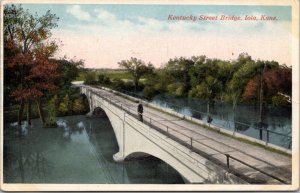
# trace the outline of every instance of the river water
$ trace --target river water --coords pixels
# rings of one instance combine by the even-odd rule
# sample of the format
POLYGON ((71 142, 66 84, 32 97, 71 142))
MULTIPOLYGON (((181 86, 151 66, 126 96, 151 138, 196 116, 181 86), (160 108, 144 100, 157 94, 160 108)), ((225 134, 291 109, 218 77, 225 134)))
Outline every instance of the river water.
POLYGON ((139 160, 126 161, 122 163, 118 163, 113 160, 113 154, 118 153, 118 147, 112 126, 107 118, 87 118, 84 116, 71 116, 67 117, 62 117, 57 119, 59 126, 58 128, 43 128, 38 118, 32 121, 33 126, 29 127, 25 125, 18 127, 15 123, 4 125, 4 183, 66 183, 103 184, 107 183, 112 184, 170 184, 174 183, 179 184, 184 182, 179 173, 162 161, 154 157, 150 157, 139 160))
MULTIPOLYGON (((227 103, 215 102, 214 106, 210 106, 210 115, 213 119, 212 124, 217 126, 249 136, 255 138, 260 139, 260 133, 259 128, 263 128, 262 136, 262 140, 267 141, 267 134, 266 130, 269 130, 269 142, 276 145, 287 148, 290 148, 291 138, 288 136, 291 136, 291 108, 275 107, 270 106, 264 109, 262 119, 263 124, 258 125, 259 119, 259 110, 258 106, 252 105, 239 104, 234 113, 232 109, 232 105, 227 103)), ((150 102, 159 106, 170 108, 182 114, 207 121, 207 105, 206 101, 188 98, 177 98, 166 95, 158 95, 150 102)))

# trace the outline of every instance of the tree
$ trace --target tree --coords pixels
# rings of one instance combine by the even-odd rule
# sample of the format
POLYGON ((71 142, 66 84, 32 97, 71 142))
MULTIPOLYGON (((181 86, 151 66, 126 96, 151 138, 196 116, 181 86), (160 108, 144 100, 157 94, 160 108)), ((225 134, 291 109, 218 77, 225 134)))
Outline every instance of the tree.
POLYGON ((167 90, 169 94, 170 92, 170 94, 175 96, 180 97, 184 95, 184 84, 182 83, 177 82, 170 84, 167 86, 167 90))
POLYGON ((111 83, 111 82, 110 78, 106 75, 102 73, 103 74, 99 74, 98 77, 98 83, 106 85, 110 85, 111 83))
POLYGON ((283 65, 282 65, 275 68, 274 68, 265 72, 264 77, 264 81, 266 85, 266 88, 268 92, 268 96, 270 96, 278 94, 278 92, 291 96, 292 88, 292 68, 289 68, 283 65))
POLYGON ((256 75, 256 66, 254 61, 250 60, 251 61, 248 61, 244 64, 234 73, 233 77, 230 81, 228 87, 229 85, 229 91, 230 91, 233 104, 233 109, 235 110, 237 104, 244 90, 245 86, 249 80, 249 79, 254 78, 252 77, 256 75))
POLYGON ((255 76, 255 77, 249 80, 246 86, 243 94, 242 97, 245 100, 254 100, 259 98, 260 81, 259 80, 258 76, 255 76))
POLYGON ((84 84, 92 85, 97 83, 96 78, 96 73, 93 71, 88 71, 84 76, 84 84))
POLYGON ((219 68, 217 64, 219 62, 218 60, 206 59, 205 57, 201 57, 201 60, 197 60, 194 67, 190 70, 192 88, 189 93, 189 96, 208 100, 207 105, 207 112, 209 115, 210 111, 210 105, 212 105, 218 94, 220 92, 222 83, 219 78, 220 78, 218 72, 219 68))
MULTIPOLYGON (((40 99, 43 95, 43 91, 53 88, 53 85, 49 84, 49 80, 42 82, 44 75, 42 75, 38 78, 37 72, 41 71, 46 72, 51 69, 54 73, 56 66, 50 67, 54 63, 45 62, 54 53, 57 48, 56 43, 48 40, 51 35, 51 29, 57 26, 58 17, 48 11, 43 16, 39 17, 37 14, 33 15, 26 11, 20 6, 10 5, 5 5, 4 10, 4 44, 6 48, 6 52, 4 53, 5 63, 4 65, 5 71, 9 69, 16 75, 16 82, 12 84, 13 88, 10 88, 11 95, 20 103, 18 123, 21 124, 25 102, 27 102, 27 119, 30 120, 31 103, 33 99, 38 101, 38 108, 41 109, 41 101, 40 99), (36 67, 44 65, 46 67, 36 67), (39 81, 34 83, 34 79, 39 81)), ((43 122, 45 121, 40 113, 43 122)), ((52 80, 53 77, 49 78, 52 80)))
MULTIPOLYGON (((280 66, 275 63, 265 62, 264 66, 265 65, 269 67, 268 68, 262 75, 262 86, 260 83, 260 74, 255 76, 251 79, 248 82, 246 86, 242 96, 244 100, 260 100, 260 90, 262 89, 263 98, 265 98, 265 100, 273 101, 273 97, 276 96, 281 93, 290 96, 291 94, 291 72, 292 72, 291 68, 289 68, 285 66, 280 66)), ((281 99, 285 97, 282 97, 278 96, 277 98, 274 99, 281 99)))
POLYGON ((13 96, 16 100, 21 101, 27 101, 28 105, 27 114, 28 123, 30 124, 31 104, 34 100, 36 102, 39 114, 41 119, 43 123, 45 123, 45 119, 43 111, 42 102, 42 97, 48 92, 54 91, 58 88, 54 83, 59 76, 57 70, 57 64, 52 62, 48 59, 53 54, 56 49, 56 45, 42 45, 34 50, 33 51, 35 59, 32 62, 31 68, 28 73, 24 78, 24 83, 26 83, 23 87, 19 87, 12 91, 11 96, 13 96))
POLYGON ((181 83, 183 87, 182 90, 182 94, 186 94, 189 90, 191 88, 190 79, 191 81, 190 71, 193 66, 194 66, 194 62, 193 60, 182 57, 179 58, 171 59, 170 59, 167 64, 165 68, 167 76, 171 76, 174 81, 174 82, 181 83))
POLYGON ((85 107, 83 101, 83 100, 80 96, 80 98, 74 100, 72 108, 73 112, 75 112, 77 114, 85 111, 85 107))
POLYGON ((220 87, 219 96, 218 96, 221 101, 223 102, 225 100, 226 94, 228 97, 228 84, 231 79, 232 79, 233 75, 237 68, 237 65, 232 64, 231 62, 225 61, 218 61, 217 64, 218 68, 217 66, 218 71, 217 72, 218 76, 218 80, 219 80, 221 85, 220 87))
POLYGON ((58 84, 60 88, 69 88, 71 85, 72 81, 74 81, 79 75, 79 71, 83 68, 84 64, 84 61, 82 60, 74 60, 76 59, 67 60, 65 56, 64 58, 57 60, 54 61, 58 64, 58 69, 60 76, 60 77, 58 80, 58 84))
POLYGON ((135 86, 135 90, 137 90, 138 85, 140 78, 144 75, 149 73, 153 73, 154 68, 152 64, 150 63, 147 64, 147 65, 141 60, 136 58, 132 58, 129 60, 122 60, 122 61, 118 63, 121 68, 125 68, 130 73, 133 78, 134 86, 135 86))
POLYGON ((45 126, 48 127, 57 127, 56 118, 56 113, 58 105, 58 99, 57 95, 53 95, 55 96, 49 100, 48 105, 48 117, 45 123, 45 126))

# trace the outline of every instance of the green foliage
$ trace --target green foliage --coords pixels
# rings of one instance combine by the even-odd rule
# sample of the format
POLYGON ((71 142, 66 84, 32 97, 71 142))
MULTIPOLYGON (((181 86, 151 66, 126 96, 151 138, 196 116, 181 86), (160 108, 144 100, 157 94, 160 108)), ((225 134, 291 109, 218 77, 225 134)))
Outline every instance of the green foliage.
POLYGON ((224 65, 218 60, 214 59, 212 60, 205 57, 201 57, 201 58, 197 60, 194 67, 190 70, 192 88, 189 93, 189 96, 197 98, 206 99, 210 101, 212 101, 217 98, 223 98, 219 96, 222 95, 224 91, 222 89, 223 82, 223 78, 222 73, 226 73, 221 70, 220 68, 221 64, 224 65))
MULTIPOLYGON (((127 90, 131 91, 129 90, 134 90, 135 88, 133 81, 127 81, 125 82, 122 80, 124 83, 123 89, 127 90)), ((142 86, 141 82, 137 88, 138 91, 143 85, 142 86)))
POLYGON ((31 14, 28 10, 24 10, 21 5, 17 6, 13 4, 6 4, 4 7, 4 30, 3 28, 4 34, 4 40, 10 39, 20 47, 24 53, 41 45, 39 44, 48 39, 51 35, 51 29, 52 29, 58 26, 57 23, 59 19, 55 14, 51 14, 49 9, 44 15, 40 16, 31 14))
POLYGON ((102 73, 98 75, 98 82, 99 84, 110 85, 111 83, 111 81, 109 77, 105 74, 102 74, 102 73))
POLYGON ((55 119, 56 115, 56 112, 59 104, 58 97, 56 94, 52 99, 49 100, 48 105, 48 109, 47 107, 48 111, 48 116, 50 117, 54 117, 55 119))
MULTIPOLYGON (((266 83, 264 90, 264 102, 270 102, 273 95, 279 91, 288 94, 291 89, 290 84, 291 73, 291 68, 279 66, 278 62, 270 61, 255 61, 246 53, 242 53, 235 61, 227 61, 216 59, 210 59, 205 56, 194 56, 190 58, 180 58, 170 59, 166 65, 163 68, 157 69, 150 75, 145 75, 143 95, 147 98, 151 98, 157 94, 166 92, 172 95, 181 97, 189 95, 188 96, 207 100, 212 104, 214 100, 219 100, 227 102, 232 102, 234 109, 238 102, 251 102, 246 99, 241 99, 250 80, 259 77, 263 74, 266 83), (279 81, 274 78, 276 77, 280 77, 285 81, 279 81)), ((252 92, 249 86, 248 92, 252 92)))
POLYGON ((58 126, 56 120, 56 118, 54 117, 48 117, 45 123, 44 122, 44 127, 47 128, 56 128, 58 126))
POLYGON ((167 86, 167 89, 170 94, 176 96, 176 97, 180 97, 184 95, 184 84, 180 83, 176 82, 178 83, 174 83, 167 86))
POLYGON ((283 95, 278 94, 278 95, 273 96, 272 99, 272 104, 275 106, 289 106, 290 104, 288 101, 289 98, 283 95))
POLYGON ((125 88, 125 83, 120 79, 114 79, 114 81, 112 83, 112 87, 117 90, 121 90, 125 88))
POLYGON ((153 98, 157 93, 157 91, 155 90, 156 89, 150 86, 145 86, 143 90, 143 96, 147 99, 149 100, 153 98))
MULTIPOLYGON (((59 18, 49 10, 41 16, 37 14, 33 14, 28 10, 23 9, 21 5, 7 4, 3 6, 4 10, 3 19, 4 23, 3 28, 4 55, 5 83, 4 87, 5 93, 5 104, 10 104, 11 100, 7 94, 17 100, 22 104, 31 101, 38 101, 39 107, 41 106, 41 99, 56 88, 55 81, 58 76, 56 63, 50 60, 58 49, 58 46, 55 40, 51 38, 51 30, 56 27, 59 18)), ((22 112, 24 106, 20 104, 20 112, 22 112)), ((40 113, 42 121, 44 121, 43 113, 40 113)), ((17 121, 21 124, 21 120, 17 121)))
POLYGON ((233 101, 232 96, 228 93, 227 92, 224 96, 223 100, 228 103, 232 103, 233 101))
POLYGON ((143 91, 143 96, 148 99, 148 100, 153 98, 157 94, 166 92, 167 86, 167 85, 169 81, 164 75, 161 70, 157 70, 150 74, 146 75, 144 80, 143 82, 144 86, 143 91))
POLYGON ((48 112, 48 116, 45 123, 44 122, 44 127, 49 128, 53 128, 57 127, 56 118, 56 114, 58 113, 56 113, 58 105, 58 98, 56 94, 52 99, 49 100, 48 105, 48 109, 47 107, 48 112))
POLYGON ((91 72, 87 72, 84 77, 84 84, 89 85, 93 85, 97 83, 96 78, 96 73, 92 71, 91 72))
POLYGON ((86 110, 83 99, 81 97, 76 99, 75 99, 72 106, 72 110, 75 114, 79 114, 85 112, 86 110))
POLYGON ((183 57, 179 57, 181 58, 170 59, 167 64, 165 68, 166 75, 169 77, 173 77, 171 78, 176 82, 181 82, 183 87, 178 90, 177 93, 178 94, 181 96, 183 96, 191 87, 190 81, 191 81, 190 71, 194 65, 194 63, 192 59, 188 59, 183 57))
POLYGON ((59 105, 59 106, 58 110, 61 115, 65 115, 69 114, 69 113, 71 110, 71 104, 72 104, 69 98, 69 96, 67 93, 63 99, 63 100, 59 105))
POLYGON ((144 75, 153 73, 154 69, 154 66, 150 63, 149 63, 146 65, 143 61, 136 58, 132 58, 129 60, 123 60, 117 64, 121 67, 127 70, 131 75, 132 76, 135 88, 136 89, 137 89, 139 82, 140 78, 144 75))
POLYGON ((79 75, 80 69, 83 68, 84 64, 85 63, 81 60, 77 61, 72 59, 70 60, 65 59, 67 58, 62 58, 64 59, 56 60, 56 62, 59 66, 58 68, 60 76, 59 81, 58 79, 58 84, 60 88, 66 88, 71 86, 71 82, 75 80, 79 75))
MULTIPOLYGON (((56 126, 54 125, 49 123, 54 123, 55 121, 56 116, 67 116, 77 114, 85 114, 90 111, 89 110, 89 105, 86 97, 81 96, 78 89, 70 88, 68 89, 64 88, 66 89, 61 89, 57 94, 49 98, 48 102, 45 104, 44 109, 47 113, 47 118, 44 126, 47 127, 48 124, 50 128, 56 126), (67 102, 70 105, 66 105, 67 102), (75 110, 73 109, 79 109, 77 110, 73 111, 75 110)), ((14 122, 18 119, 18 111, 19 105, 14 105, 4 109, 4 119, 5 123, 14 122)), ((36 108, 33 108, 31 113, 31 117, 33 118, 37 118, 40 116, 39 115, 36 108)), ((23 120, 25 120, 26 116, 26 111, 24 111, 23 120)))
POLYGON ((203 99, 206 99, 207 95, 206 94, 206 90, 204 85, 202 84, 203 85, 198 85, 192 89, 190 90, 189 95, 191 97, 203 99))
POLYGON ((132 79, 132 77, 130 73, 126 71, 122 70, 123 71, 117 70, 113 70, 109 71, 100 72, 103 73, 109 78, 111 79, 109 80, 116 79, 132 79))
POLYGON ((266 71, 276 68, 279 68, 279 64, 277 62, 271 61, 261 61, 259 60, 255 62, 255 61, 249 59, 242 58, 243 63, 242 65, 234 74, 228 85, 231 95, 233 102, 233 106, 235 109, 236 103, 243 97, 241 97, 243 93, 244 92, 248 82, 256 76, 263 77, 266 71))

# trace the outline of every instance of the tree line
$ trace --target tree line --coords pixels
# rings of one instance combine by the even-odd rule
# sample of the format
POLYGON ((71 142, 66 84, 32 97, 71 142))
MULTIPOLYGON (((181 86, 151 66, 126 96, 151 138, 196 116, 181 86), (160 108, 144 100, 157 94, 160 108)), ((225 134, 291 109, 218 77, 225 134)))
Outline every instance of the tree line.
MULTIPOLYGON (((246 53, 241 53, 236 60, 229 61, 209 58, 203 55, 199 56, 173 58, 168 61, 163 67, 155 69, 151 63, 147 64, 141 60, 133 58, 119 62, 119 66, 127 70, 132 76, 132 82, 126 82, 117 79, 111 80, 104 74, 100 74, 98 78, 98 84, 109 85, 117 89, 122 89, 134 91, 143 91, 143 96, 149 99, 158 94, 167 93, 176 97, 190 97, 207 100, 208 104, 212 104, 216 101, 232 103, 233 110, 238 103, 247 103, 264 105, 269 104, 276 106, 290 106, 290 102, 292 86, 292 68, 285 65, 281 65, 275 61, 253 60, 251 56, 246 53), (146 80, 142 82, 140 80, 142 76, 146 80)), ((97 83, 94 79, 93 83, 97 83)))

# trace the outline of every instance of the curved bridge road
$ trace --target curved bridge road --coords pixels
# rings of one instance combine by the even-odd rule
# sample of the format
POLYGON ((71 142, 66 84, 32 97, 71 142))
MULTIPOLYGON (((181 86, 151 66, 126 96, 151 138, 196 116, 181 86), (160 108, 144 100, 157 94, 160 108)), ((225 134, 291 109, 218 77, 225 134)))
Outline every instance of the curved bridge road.
MULTIPOLYGON (((191 148, 191 150, 219 165, 226 169, 230 172, 240 177, 249 183, 254 184, 291 184, 292 170, 292 165, 291 156, 285 155, 270 151, 265 148, 246 143, 203 127, 200 125, 150 107, 146 104, 144 104, 144 114, 143 112, 144 123, 166 135, 166 137, 170 137, 184 145, 191 148)), ((137 103, 133 100, 133 97, 128 96, 100 87, 83 86, 91 90, 112 103, 122 108, 130 114, 137 118, 137 103)))

